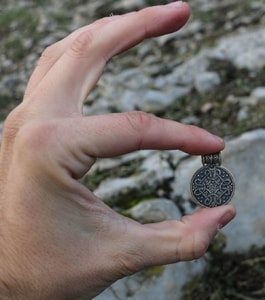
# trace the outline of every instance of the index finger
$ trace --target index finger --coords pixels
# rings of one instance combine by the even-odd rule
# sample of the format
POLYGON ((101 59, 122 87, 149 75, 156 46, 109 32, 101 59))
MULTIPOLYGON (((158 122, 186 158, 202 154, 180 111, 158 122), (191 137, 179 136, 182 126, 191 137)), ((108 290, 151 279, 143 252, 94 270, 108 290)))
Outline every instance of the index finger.
POLYGON ((103 71, 106 63, 111 57, 139 43, 146 38, 158 36, 178 30, 187 20, 189 16, 189 10, 188 5, 180 1, 172 3, 168 5, 151 7, 142 10, 138 12, 131 13, 122 17, 93 28, 87 27, 68 47, 44 77, 38 87, 37 92, 43 91, 38 97, 34 97, 34 101, 44 101, 51 112, 52 110, 58 112, 58 107, 64 107, 65 113, 81 112, 82 105, 88 94, 95 85, 103 71))

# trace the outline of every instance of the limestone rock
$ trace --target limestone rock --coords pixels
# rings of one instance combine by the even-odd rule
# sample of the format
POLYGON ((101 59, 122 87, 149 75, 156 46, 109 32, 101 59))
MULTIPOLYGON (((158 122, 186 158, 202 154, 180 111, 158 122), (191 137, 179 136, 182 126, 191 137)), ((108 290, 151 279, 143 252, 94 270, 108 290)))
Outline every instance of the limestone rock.
POLYGON ((155 267, 158 269, 150 269, 118 281, 110 288, 95 298, 93 300, 115 300, 119 299, 136 300, 182 300, 182 286, 193 276, 202 271, 205 265, 205 261, 201 260, 188 262, 183 262, 163 267, 155 267))
POLYGON ((180 212, 175 204, 171 201, 167 199, 154 199, 152 200, 147 200, 140 203, 128 211, 131 216, 135 219, 142 223, 150 223, 163 221, 165 220, 178 219, 182 218, 180 212))
POLYGON ((265 87, 258 87, 256 88, 252 91, 251 96, 253 98, 258 102, 264 102, 265 100, 265 87))
POLYGON ((195 87, 197 91, 201 94, 204 94, 212 90, 221 83, 221 80, 219 75, 215 72, 203 72, 205 73, 198 74, 195 78, 195 87))
POLYGON ((250 70, 254 70, 262 68, 265 64, 265 54, 264 50, 265 46, 265 28, 261 28, 250 31, 243 32, 237 35, 234 34, 230 36, 221 38, 218 43, 216 48, 211 52, 211 57, 218 59, 222 59, 231 61, 236 67, 241 68, 246 68, 250 70))

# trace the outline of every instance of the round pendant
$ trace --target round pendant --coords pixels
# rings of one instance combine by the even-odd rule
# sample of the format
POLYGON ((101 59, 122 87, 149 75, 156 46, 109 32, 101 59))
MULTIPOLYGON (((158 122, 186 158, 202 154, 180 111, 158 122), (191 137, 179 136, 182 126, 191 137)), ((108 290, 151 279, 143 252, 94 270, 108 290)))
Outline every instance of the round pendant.
POLYGON ((203 207, 214 207, 222 205, 229 203, 233 196, 235 187, 234 180, 232 174, 225 168, 220 166, 221 162, 221 157, 217 154, 202 156, 203 167, 196 171, 191 180, 191 184, 190 184, 192 200, 197 204, 203 207))

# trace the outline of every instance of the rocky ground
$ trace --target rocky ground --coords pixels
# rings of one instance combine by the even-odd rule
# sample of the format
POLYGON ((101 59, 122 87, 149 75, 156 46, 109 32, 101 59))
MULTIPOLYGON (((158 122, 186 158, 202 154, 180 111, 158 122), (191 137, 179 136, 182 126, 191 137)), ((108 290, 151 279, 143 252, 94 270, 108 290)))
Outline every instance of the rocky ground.
MULTIPOLYGON (((239 214, 234 222, 221 232, 203 259, 193 262, 152 268, 118 282, 95 299, 99 300, 126 299, 135 300, 222 299, 265 299, 265 222, 263 217, 265 209, 265 171, 264 167, 265 159, 265 53, 265 0, 247 0, 189 0, 192 10, 191 20, 180 32, 155 39, 151 39, 109 62, 104 75, 87 100, 83 113, 87 115, 139 109, 185 123, 198 125, 224 137, 227 141, 227 147, 223 154, 223 163, 233 172, 236 182, 236 192, 233 202, 239 214)), ((77 28, 91 22, 99 17, 131 11, 149 5, 170 2, 155 0, 99 0, 95 1, 43 0, 30 1, 0 0, 0 117, 3 121, 10 110, 21 101, 25 85, 38 57, 45 47, 77 28)), ((189 181, 193 173, 200 165, 200 159, 175 151, 142 151, 118 158, 99 161, 84 179, 84 183, 106 202, 119 212, 142 222, 154 222, 166 219, 178 219, 184 214, 192 212, 195 208, 190 200, 189 181)))

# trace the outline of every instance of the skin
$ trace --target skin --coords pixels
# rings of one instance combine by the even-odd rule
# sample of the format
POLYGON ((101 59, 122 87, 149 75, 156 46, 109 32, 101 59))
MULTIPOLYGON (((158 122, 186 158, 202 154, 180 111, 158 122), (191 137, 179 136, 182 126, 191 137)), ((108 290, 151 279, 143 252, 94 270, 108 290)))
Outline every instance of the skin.
POLYGON ((106 63, 114 56, 130 48, 146 39, 176 31, 184 25, 189 16, 189 8, 184 2, 176 2, 169 5, 152 7, 125 15, 105 18, 74 32, 64 39, 49 47, 44 51, 29 81, 23 101, 7 118, 4 129, 0 155, 0 299, 91 299, 118 279, 154 265, 166 264, 195 259, 201 257, 220 228, 232 220, 236 213, 232 206, 200 209, 192 215, 186 216, 180 220, 143 225, 122 216, 113 211, 78 181, 91 167, 97 158, 112 157, 142 149, 177 149, 197 155, 221 151, 224 147, 223 141, 202 129, 159 118, 143 112, 132 112, 86 117, 82 116, 82 104, 99 79, 106 63))

